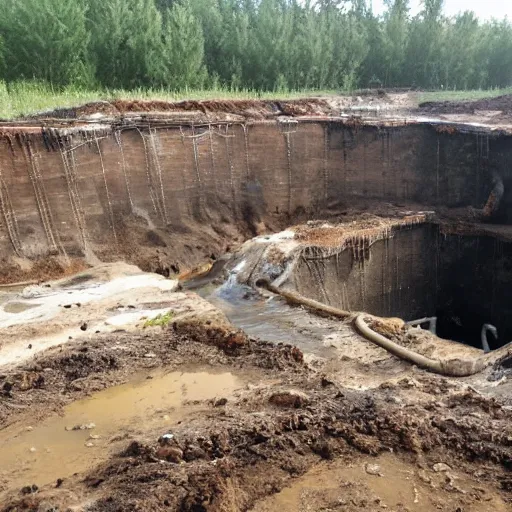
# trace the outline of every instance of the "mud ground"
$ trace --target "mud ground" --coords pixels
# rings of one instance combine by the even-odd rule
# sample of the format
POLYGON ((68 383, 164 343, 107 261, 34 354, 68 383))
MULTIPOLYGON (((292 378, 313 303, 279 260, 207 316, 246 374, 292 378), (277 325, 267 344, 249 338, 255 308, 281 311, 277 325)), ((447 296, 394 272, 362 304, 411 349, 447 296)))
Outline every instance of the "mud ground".
POLYGON ((250 338, 233 328, 214 326, 194 321, 174 324, 143 333, 111 333, 86 341, 76 340, 47 351, 1 377, 2 397, 0 403, 1 425, 19 425, 20 429, 60 412, 65 405, 97 391, 129 380, 131 375, 160 368, 167 370, 190 368, 191 363, 243 375, 250 382, 229 396, 205 402, 202 414, 193 413, 172 427, 173 439, 160 439, 163 428, 140 432, 116 442, 113 454, 108 447, 105 461, 83 473, 67 476, 41 488, 29 480, 21 489, 9 489, 8 477, 4 487, 1 510, 77 510, 100 511, 157 510, 223 511, 228 510, 280 510, 283 498, 299 504, 287 510, 466 510, 506 510, 512 502, 510 471, 512 460, 511 408, 503 401, 481 393, 466 384, 418 371, 413 374, 398 374, 373 389, 349 389, 343 382, 344 366, 348 372, 354 361, 304 363, 303 354, 295 347, 274 345, 250 338), (388 488, 397 478, 401 483, 391 495, 388 488))
MULTIPOLYGON (((230 324, 223 312, 191 291, 176 291, 171 282, 124 264, 109 264, 46 285, 30 286, 7 302, 10 311, 20 307, 29 320, 2 330, 9 335, 0 350, 22 343, 25 356, 0 368, 0 435, 10 467, 0 467, 0 511, 127 511, 131 510, 224 511, 324 510, 468 511, 509 510, 512 503, 512 403, 510 399, 509 360, 498 363, 481 375, 465 379, 450 379, 428 373, 398 359, 356 335, 351 322, 318 317, 299 308, 286 321, 288 329, 311 338, 311 344, 330 348, 316 354, 303 352, 297 347, 253 338, 230 324), (167 413, 158 409, 147 410, 150 422, 131 421, 129 428, 121 427, 76 463, 51 464, 43 474, 32 471, 31 463, 13 461, 9 444, 25 438, 25 454, 32 450, 29 437, 46 424, 67 417, 69 408, 87 399, 99 400, 101 392, 161 373, 198 371, 233 375, 238 385, 226 394, 185 402, 167 413), (83 318, 100 327, 106 319, 111 325, 81 333, 52 346, 26 348, 23 336, 46 329, 76 328, 83 318), (51 318, 31 316, 36 309, 23 310, 32 300, 38 304, 47 289, 56 305, 51 318), (60 297, 60 292, 85 294, 96 290, 96 299, 68 309, 60 297), (114 287, 114 294, 102 294, 103 286, 118 279, 133 279, 147 284, 139 290, 114 287), (146 325, 143 314, 170 307, 170 321, 162 326, 146 325)), ((367 214, 354 225, 362 230, 385 230, 404 217, 383 219, 367 214)), ((322 239, 323 224, 313 223, 297 228, 300 243, 322 239)), ((282 239, 280 233, 265 237, 271 243, 282 239)), ((67 436, 64 427, 51 437, 67 436)))
POLYGON ((456 114, 474 114, 479 112, 477 111, 501 111, 507 114, 512 114, 512 95, 503 95, 498 97, 469 101, 453 101, 425 102, 420 104, 419 107, 422 111, 432 113, 440 114, 442 113, 447 114, 451 113, 456 114))

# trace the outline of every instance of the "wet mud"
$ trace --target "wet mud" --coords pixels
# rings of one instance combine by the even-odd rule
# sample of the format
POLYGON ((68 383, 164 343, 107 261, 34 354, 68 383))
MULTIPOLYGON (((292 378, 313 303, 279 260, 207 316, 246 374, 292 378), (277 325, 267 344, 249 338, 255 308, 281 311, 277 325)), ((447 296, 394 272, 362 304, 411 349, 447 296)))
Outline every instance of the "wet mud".
POLYGON ((37 482, 40 487, 88 470, 104 460, 119 447, 119 441, 114 441, 121 431, 125 437, 159 428, 172 428, 176 422, 182 421, 192 413, 198 414, 200 409, 192 404, 197 401, 213 400, 217 397, 230 397, 233 390, 243 385, 243 381, 228 373, 210 373, 197 371, 192 373, 174 372, 163 374, 159 372, 146 373, 124 384, 93 393, 90 397, 76 401, 64 407, 61 414, 25 428, 25 432, 20 432, 20 425, 16 423, 0 431, 0 443, 9 449, 2 455, 2 468, 9 471, 0 475, 0 481, 7 480, 9 486, 23 487, 26 481, 37 482))
MULTIPOLYGON (((371 459, 391 451, 406 457, 408 470, 415 474, 440 462, 465 473, 463 482, 455 475, 443 483, 451 500, 439 504, 444 511, 454 506, 481 505, 482 495, 495 501, 498 510, 510 501, 510 466, 512 462, 511 410, 500 402, 463 384, 420 372, 413 377, 389 379, 373 390, 349 389, 336 378, 343 364, 335 372, 323 373, 322 366, 305 364, 298 349, 249 339, 233 348, 231 333, 211 343, 212 332, 208 325, 176 329, 172 328, 140 336, 117 334, 90 344, 75 342, 43 354, 22 372, 4 378, 2 404, 10 403, 2 436, 18 431, 9 453, 22 464, 22 470, 5 476, 3 510, 44 510, 45 506, 97 511, 128 510, 249 510, 263 500, 260 510, 269 510, 268 496, 294 485, 295 479, 323 461, 350 460, 359 467, 368 463, 382 466, 383 479, 393 477, 384 461, 371 459), (42 474, 33 458, 45 455, 30 451, 30 438, 56 425, 60 435, 80 442, 80 450, 88 450, 73 475, 63 462, 60 476, 48 483, 58 472, 50 467, 42 474), (196 395, 192 384, 198 379, 192 373, 159 375, 153 380, 111 387, 130 378, 134 371, 179 367, 192 360, 207 363, 214 378, 206 390, 202 376, 196 395), (117 440, 107 423, 105 439, 88 439, 102 429, 102 420, 109 418, 121 414, 117 440), (182 379, 187 379, 190 397, 182 397, 184 389, 164 400, 159 379, 169 379, 164 387, 171 392, 182 379), (153 397, 140 403, 142 410, 120 399, 127 391, 132 401, 134 390, 153 397), (23 473, 23 457, 16 457, 16 449, 29 447, 28 466, 23 473), (96 429, 67 431, 76 420, 80 426, 96 422, 96 429), (177 397, 189 411, 177 410, 179 421, 171 421, 177 397), (82 401, 75 401, 105 387, 111 388, 82 401), (123 421, 133 421, 133 428, 123 428, 123 421), (104 440, 114 438, 112 445, 103 445, 104 440), (134 421, 139 412, 145 421, 134 421), (61 411, 65 415, 56 418, 53 413, 61 411), (99 446, 81 446, 81 441, 99 446), (6 382, 13 383, 8 394, 6 382), (90 460, 99 452, 94 465, 90 460)), ((381 510, 381 505, 394 506, 384 484, 371 488, 375 500, 350 498, 352 510, 381 510)), ((397 488, 393 499, 403 504, 402 510, 421 510, 402 497, 403 489, 397 488)), ((353 475, 360 483, 354 492, 360 496, 366 482, 353 475)), ((321 503, 329 496, 329 489, 319 490, 321 503)), ((423 495, 424 482, 417 482, 418 494, 423 495)), ((337 509, 344 510, 342 497, 337 509)))

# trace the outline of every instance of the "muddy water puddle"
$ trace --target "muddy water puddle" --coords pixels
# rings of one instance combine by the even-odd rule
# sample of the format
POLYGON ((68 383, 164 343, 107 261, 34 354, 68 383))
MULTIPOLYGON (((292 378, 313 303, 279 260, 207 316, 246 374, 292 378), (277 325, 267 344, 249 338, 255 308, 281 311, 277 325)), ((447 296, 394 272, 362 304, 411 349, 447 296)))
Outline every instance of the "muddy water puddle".
POLYGON ((3 308, 6 313, 14 314, 21 313, 40 306, 42 304, 29 304, 21 302, 11 302, 7 304, 3 308))
POLYGON ((470 479, 465 475, 455 470, 448 472, 437 473, 429 467, 420 470, 417 465, 402 460, 394 454, 388 453, 375 458, 363 457, 354 462, 339 461, 319 464, 300 477, 293 480, 289 486, 277 494, 261 500, 250 512, 309 512, 315 510, 360 510, 373 511, 388 510, 400 512, 430 512, 434 510, 462 510, 470 512, 485 512, 489 511, 504 512, 509 510, 508 506, 494 489, 470 479))
POLYGON ((214 373, 198 371, 189 373, 174 372, 165 374, 161 373, 141 376, 131 382, 99 392, 89 398, 72 403, 65 408, 62 416, 52 417, 38 425, 12 425, 0 432, 0 444, 3 448, 0 466, 0 492, 34 484, 40 486, 86 471, 106 458, 132 435, 139 435, 156 430, 160 436, 170 431, 173 425, 200 409, 202 405, 191 402, 229 396, 233 391, 243 385, 243 381, 230 373, 214 373))

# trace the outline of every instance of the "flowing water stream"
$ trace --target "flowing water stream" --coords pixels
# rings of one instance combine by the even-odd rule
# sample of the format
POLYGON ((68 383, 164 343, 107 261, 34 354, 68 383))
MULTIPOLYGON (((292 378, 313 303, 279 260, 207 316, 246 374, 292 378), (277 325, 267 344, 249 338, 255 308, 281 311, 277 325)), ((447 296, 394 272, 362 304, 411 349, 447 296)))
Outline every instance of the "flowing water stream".
POLYGON ((332 328, 319 318, 311 315, 301 308, 292 307, 278 297, 268 297, 261 295, 249 286, 239 284, 236 279, 236 274, 230 274, 225 282, 219 285, 210 280, 203 279, 198 283, 193 280, 185 285, 223 311, 233 325, 244 330, 248 335, 268 341, 277 343, 281 342, 295 345, 303 351, 321 357, 327 357, 333 353, 333 349, 323 342, 324 338, 332 332, 332 328))

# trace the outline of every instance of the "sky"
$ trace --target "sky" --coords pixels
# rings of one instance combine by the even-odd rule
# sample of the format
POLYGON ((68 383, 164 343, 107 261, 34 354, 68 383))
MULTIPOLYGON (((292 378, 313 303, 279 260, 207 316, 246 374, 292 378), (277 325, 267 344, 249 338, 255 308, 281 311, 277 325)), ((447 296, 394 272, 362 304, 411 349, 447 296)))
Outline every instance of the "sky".
MULTIPOLYGON (((512 18, 512 0, 445 0, 445 5, 444 9, 445 15, 449 16, 456 15, 459 11, 470 10, 474 11, 479 18, 484 19, 489 19, 493 17, 501 19, 507 15, 510 21, 512 18)), ((379 14, 384 10, 384 4, 383 0, 373 0, 373 7, 374 13, 379 14)), ((410 0, 411 14, 414 15, 420 10, 420 0, 410 0)))

